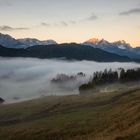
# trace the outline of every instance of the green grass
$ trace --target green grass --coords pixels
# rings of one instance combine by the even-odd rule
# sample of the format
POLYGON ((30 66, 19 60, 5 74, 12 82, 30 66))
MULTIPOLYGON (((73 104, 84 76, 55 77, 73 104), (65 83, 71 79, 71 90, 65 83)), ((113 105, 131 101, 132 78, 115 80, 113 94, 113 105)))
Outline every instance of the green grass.
POLYGON ((90 95, 80 96, 67 96, 59 97, 55 96, 38 99, 21 103, 10 104, 0 106, 0 140, 139 140, 140 138, 140 89, 134 89, 110 93, 98 93, 90 95))

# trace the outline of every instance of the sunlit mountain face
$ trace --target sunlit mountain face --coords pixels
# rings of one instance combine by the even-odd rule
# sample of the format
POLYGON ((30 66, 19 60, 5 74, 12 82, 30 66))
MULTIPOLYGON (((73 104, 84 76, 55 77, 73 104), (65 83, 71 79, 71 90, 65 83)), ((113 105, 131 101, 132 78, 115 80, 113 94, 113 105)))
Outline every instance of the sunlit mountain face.
POLYGON ((96 38, 93 38, 88 40, 84 43, 87 43, 98 44, 100 40, 96 38))
POLYGON ((108 45, 108 47, 111 45, 113 45, 121 49, 132 49, 133 47, 128 43, 125 42, 127 41, 121 40, 113 42, 110 42, 104 39, 101 39, 94 38, 90 39, 84 42, 84 44, 87 44, 88 46, 88 44, 92 46, 97 45, 98 48, 98 45, 108 45))
POLYGON ((111 53, 117 54, 122 56, 126 56, 130 58, 140 59, 140 53, 138 47, 137 48, 133 48, 129 43, 127 43, 123 40, 116 41, 114 42, 110 42, 106 40, 102 39, 101 40, 99 39, 94 38, 90 39, 84 42, 83 44, 86 46, 92 46, 90 47, 98 48, 111 53))

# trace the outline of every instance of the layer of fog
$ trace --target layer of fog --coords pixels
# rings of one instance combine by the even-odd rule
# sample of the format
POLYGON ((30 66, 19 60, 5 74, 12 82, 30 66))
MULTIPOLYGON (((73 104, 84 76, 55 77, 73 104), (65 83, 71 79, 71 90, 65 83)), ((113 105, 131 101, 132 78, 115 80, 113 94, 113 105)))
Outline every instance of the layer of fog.
POLYGON ((116 62, 112 63, 101 63, 89 61, 74 61, 52 60, 45 59, 45 60, 40 59, 22 58, 0 58, 0 97, 4 98, 7 102, 10 101, 14 101, 18 99, 21 99, 19 100, 34 98, 42 96, 51 95, 62 95, 79 94, 78 90, 78 86, 82 83, 87 79, 82 80, 81 82, 77 80, 77 83, 70 83, 61 87, 57 87, 57 86, 51 84, 50 82, 52 78, 56 77, 57 74, 66 74, 71 75, 79 73, 77 72, 82 72, 86 74, 88 76, 93 74, 93 72, 112 68, 112 70, 115 70, 121 67, 126 69, 131 68, 135 68, 140 67, 140 65, 136 63, 120 63, 116 62))

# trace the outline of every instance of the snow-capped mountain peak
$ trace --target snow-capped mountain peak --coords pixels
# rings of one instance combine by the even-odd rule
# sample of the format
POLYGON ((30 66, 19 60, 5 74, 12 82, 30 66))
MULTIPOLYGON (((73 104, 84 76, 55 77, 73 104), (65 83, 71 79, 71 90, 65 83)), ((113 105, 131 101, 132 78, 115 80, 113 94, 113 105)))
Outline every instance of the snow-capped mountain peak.
POLYGON ((16 39, 9 35, 0 33, 0 45, 2 45, 8 48, 26 48, 31 46, 42 45, 46 45, 57 44, 56 41, 52 40, 47 40, 41 41, 37 39, 33 38, 16 39))
POLYGON ((50 40, 42 41, 43 43, 44 41, 44 45, 46 42, 46 46, 47 45, 57 44, 57 42, 53 40, 49 39, 50 40))
POLYGON ((139 59, 140 57, 140 50, 138 47, 137 49, 132 47, 129 43, 127 43, 123 40, 117 41, 112 43, 107 41, 103 39, 102 40, 96 39, 97 40, 91 39, 83 43, 83 45, 90 46, 96 48, 98 48, 111 53, 117 54, 121 56, 126 56, 131 58, 135 58, 139 59))
POLYGON ((8 48, 23 48, 26 46, 11 36, 9 35, 0 33, 0 44, 8 48))
POLYGON ((118 48, 123 49, 132 49, 132 48, 128 42, 127 44, 124 40, 120 40, 120 41, 113 42, 112 44, 117 46, 118 48))
POLYGON ((103 39, 102 39, 97 43, 99 44, 106 45, 110 44, 107 40, 103 39))
POLYGON ((127 43, 123 40, 121 40, 113 42, 113 44, 121 45, 125 45, 129 43, 127 43))
POLYGON ((118 48, 120 49, 124 49, 125 50, 127 48, 122 45, 119 45, 118 48))
POLYGON ((48 45, 57 44, 57 42, 53 40, 47 40, 41 41, 37 39, 33 38, 26 38, 22 39, 18 39, 18 41, 22 42, 24 44, 29 47, 31 46, 42 45, 48 45))
POLYGON ((95 38, 91 38, 93 39, 90 39, 83 43, 90 44, 99 45, 100 44, 105 45, 103 44, 108 44, 110 43, 106 40, 104 39, 100 39, 102 40, 95 38))
POLYGON ((36 39, 26 38, 22 39, 18 39, 18 41, 19 41, 26 45, 27 46, 29 46, 40 45, 40 41, 36 39))
POLYGON ((100 40, 96 38, 93 38, 88 40, 84 43, 87 43, 98 44, 100 40))

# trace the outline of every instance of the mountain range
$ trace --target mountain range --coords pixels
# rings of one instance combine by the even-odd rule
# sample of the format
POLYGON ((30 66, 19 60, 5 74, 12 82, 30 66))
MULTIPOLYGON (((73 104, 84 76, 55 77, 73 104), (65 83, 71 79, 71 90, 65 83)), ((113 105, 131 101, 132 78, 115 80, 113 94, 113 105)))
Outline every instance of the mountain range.
POLYGON ((89 60, 95 60, 102 61, 101 58, 103 56, 99 56, 99 54, 104 54, 103 57, 104 55, 103 61, 117 61, 116 57, 117 59, 118 57, 118 61, 123 60, 127 61, 130 60, 140 60, 140 47, 133 48, 130 44, 122 40, 123 41, 110 42, 103 39, 100 40, 95 38, 90 39, 80 44, 73 43, 57 44, 57 42, 53 40, 47 40, 41 41, 37 39, 33 38, 16 39, 12 37, 9 35, 1 34, 0 32, 0 46, 1 44, 0 51, 0 56, 17 56, 22 57, 20 56, 29 57, 49 58, 55 58, 64 57, 69 59, 73 59, 84 60, 82 59, 89 60), (93 51, 92 53, 87 51, 93 51), (14 52, 15 54, 12 53, 14 52), (106 58, 109 57, 111 58, 106 58))
POLYGON ((0 43, 1 45, 6 47, 9 48, 17 48, 17 49, 21 48, 25 48, 38 45, 45 45, 58 44, 53 40, 47 40, 41 41, 37 39, 33 38, 16 39, 11 36, 6 34, 1 34, 0 32, 0 43))
POLYGON ((69 43, 71 44, 57 44, 49 45, 43 46, 45 45, 38 46, 34 46, 26 48, 27 49, 22 48, 18 49, 12 48, 8 48, 1 46, 0 47, 0 56, 5 57, 29 57, 33 58, 50 59, 55 58, 55 59, 74 60, 86 60, 102 62, 116 62, 114 61, 122 62, 126 62, 133 61, 129 58, 124 56, 122 56, 115 54, 110 53, 97 48, 94 48, 90 46, 87 46, 79 44, 73 43, 69 43))
POLYGON ((118 41, 111 43, 103 39, 101 40, 95 38, 91 38, 93 39, 90 39, 83 43, 83 45, 91 46, 91 47, 95 48, 99 48, 105 51, 112 53, 117 54, 121 56, 126 56, 133 59, 140 59, 140 47, 133 48, 130 44, 125 42, 124 40, 118 41))

